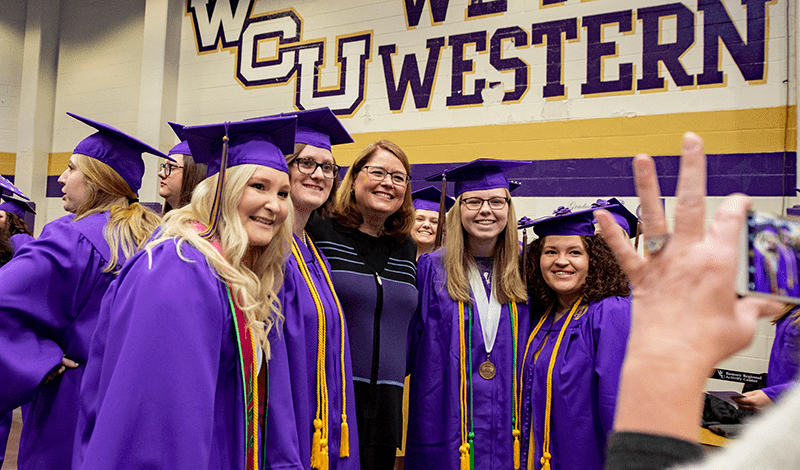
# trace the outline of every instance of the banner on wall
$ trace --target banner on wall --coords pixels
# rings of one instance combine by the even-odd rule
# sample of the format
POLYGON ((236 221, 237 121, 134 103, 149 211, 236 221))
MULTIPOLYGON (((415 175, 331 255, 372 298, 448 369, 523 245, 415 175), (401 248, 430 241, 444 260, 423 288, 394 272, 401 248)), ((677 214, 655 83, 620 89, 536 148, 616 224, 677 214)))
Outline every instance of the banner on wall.
MULTIPOLYGON (((661 105, 656 92, 684 94, 694 107, 704 104, 691 91, 708 95, 706 103, 726 103, 738 87, 762 88, 769 101, 777 93, 767 85, 783 82, 786 67, 782 57, 771 59, 781 66, 770 68, 770 45, 785 41, 786 30, 769 22, 777 14, 785 26, 785 0, 695 0, 691 2, 636 2, 647 5, 631 8, 629 2, 614 0, 483 0, 392 0, 366 5, 341 3, 334 25, 313 11, 321 2, 306 2, 275 10, 282 2, 247 0, 186 0, 186 14, 191 20, 198 55, 212 54, 224 49, 235 53, 236 59, 230 78, 246 90, 281 86, 293 92, 293 106, 299 110, 329 106, 340 116, 351 117, 368 101, 382 112, 397 114, 416 112, 424 120, 431 111, 496 106, 536 105, 540 119, 547 119, 546 103, 614 96, 627 97, 626 103, 653 103, 627 107, 647 111, 661 105), (341 15, 349 15, 351 21, 340 23, 341 15)), ((728 108, 765 106, 764 98, 742 98, 728 108)), ((587 109, 582 117, 596 117, 587 109)))

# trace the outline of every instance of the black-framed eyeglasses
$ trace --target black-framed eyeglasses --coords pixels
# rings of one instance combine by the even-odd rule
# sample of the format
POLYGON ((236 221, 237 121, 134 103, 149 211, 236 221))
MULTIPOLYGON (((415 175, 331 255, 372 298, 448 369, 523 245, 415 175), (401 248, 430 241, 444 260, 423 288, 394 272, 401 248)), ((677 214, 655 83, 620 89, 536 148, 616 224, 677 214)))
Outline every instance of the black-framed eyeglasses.
POLYGON ((376 181, 383 181, 388 174, 392 183, 397 186, 407 186, 410 180, 410 176, 408 174, 401 172, 389 172, 382 168, 383 167, 365 165, 362 169, 365 169, 370 178, 376 181))
POLYGON ((183 166, 175 165, 175 164, 167 162, 163 162, 165 163, 161 163, 159 167, 160 169, 159 171, 163 170, 165 174, 166 177, 169 177, 173 169, 181 169, 185 167, 183 166))
POLYGON ((313 175, 317 168, 321 168, 323 177, 330 179, 336 178, 340 169, 338 165, 329 162, 321 163, 316 162, 313 158, 307 157, 303 158, 298 158, 293 161, 297 164, 298 171, 307 175, 313 175))
POLYGON ((497 210, 503 209, 509 201, 509 197, 494 197, 486 199, 475 197, 469 197, 461 200, 461 204, 465 205, 468 209, 473 210, 480 210, 485 202, 489 205, 490 209, 497 210))

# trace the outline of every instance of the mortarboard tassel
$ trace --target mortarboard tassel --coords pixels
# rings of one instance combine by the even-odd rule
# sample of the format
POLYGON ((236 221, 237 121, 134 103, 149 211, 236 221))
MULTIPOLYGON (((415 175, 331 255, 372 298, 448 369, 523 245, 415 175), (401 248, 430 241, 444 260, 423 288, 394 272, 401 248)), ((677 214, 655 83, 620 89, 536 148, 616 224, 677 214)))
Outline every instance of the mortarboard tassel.
POLYGON ((446 200, 447 200, 446 191, 446 176, 443 172, 442 177, 442 186, 440 198, 439 209, 438 229, 436 234, 434 246, 434 250, 441 248, 442 244, 445 226, 446 200))
POLYGON ((208 229, 198 235, 206 239, 210 239, 214 236, 218 223, 222 205, 222 199, 228 156, 228 144, 229 140, 228 133, 228 124, 226 121, 225 126, 225 135, 223 139, 221 163, 213 202, 209 217, 208 229))

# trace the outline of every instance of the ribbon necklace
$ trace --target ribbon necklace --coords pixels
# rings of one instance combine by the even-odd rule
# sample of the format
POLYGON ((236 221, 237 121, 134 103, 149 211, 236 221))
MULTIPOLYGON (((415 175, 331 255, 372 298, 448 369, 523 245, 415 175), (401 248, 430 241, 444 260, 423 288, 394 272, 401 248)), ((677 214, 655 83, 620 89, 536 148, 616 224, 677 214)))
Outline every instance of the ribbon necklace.
MULTIPOLYGON (((311 467, 321 470, 327 470, 329 465, 328 448, 329 426, 328 391, 325 369, 326 341, 327 325, 324 307, 320 296, 301 253, 296 240, 293 236, 292 252, 314 301, 317 312, 318 321, 316 375, 316 388, 317 408, 314 421, 314 433, 312 438, 311 459, 311 467)), ((346 384, 344 350, 344 320, 342 308, 325 265, 314 243, 310 242, 305 231, 303 235, 307 246, 314 255, 325 277, 336 304, 340 321, 340 363, 342 388, 341 392, 342 400, 340 439, 340 458, 349 457, 349 432, 346 413, 346 384)))
MULTIPOLYGON (((245 408, 246 468, 250 470, 258 470, 258 437, 259 423, 258 416, 260 409, 258 404, 264 402, 264 391, 258 388, 258 373, 259 355, 257 351, 255 339, 252 329, 246 326, 246 320, 243 313, 233 300, 233 294, 229 285, 225 283, 228 300, 231 309, 234 313, 233 317, 237 343, 237 350, 240 362, 243 397, 245 408)), ((222 253, 221 247, 217 239, 208 240, 221 255, 222 253)), ((201 234, 207 229, 201 224, 197 223, 196 228, 201 234)))
MULTIPOLYGON (((542 456, 540 460, 542 470, 550 470, 550 461, 552 457, 550 453, 550 427, 552 395, 552 377, 558 351, 562 340, 568 326, 582 302, 584 296, 580 296, 573 305, 560 331, 552 352, 548 368, 546 387, 546 401, 543 437, 542 456)), ((539 321, 529 337, 526 346, 520 373, 520 383, 525 369, 525 363, 529 348, 534 338, 541 328, 553 309, 552 305, 539 321)), ((533 442, 534 425, 531 422, 531 441, 533 442)), ((521 403, 522 398, 520 395, 517 406, 521 403)), ((517 408, 517 415, 521 414, 521 409, 517 408)), ((528 456, 530 462, 534 455, 528 456)), ((515 462, 517 466, 514 468, 518 468, 519 464, 515 462)), ((587 308, 584 306, 583 311, 587 308)))
MULTIPOLYGON (((459 386, 460 410, 461 444, 459 448, 461 470, 474 470, 475 466, 474 455, 473 376, 472 359, 472 321, 473 317, 471 305, 465 306, 464 301, 458 301, 460 380, 459 386), (465 326, 465 312, 468 320, 468 335, 465 326), (467 424, 467 414, 469 414, 469 432, 467 424), (467 370, 469 370, 469 378, 467 378, 467 370)), ((516 355, 518 327, 518 312, 516 302, 508 302, 511 320, 513 365, 512 376, 512 395, 513 399, 512 418, 512 429, 515 469, 519 468, 520 456, 520 423, 518 409, 517 376, 517 360, 516 355)))

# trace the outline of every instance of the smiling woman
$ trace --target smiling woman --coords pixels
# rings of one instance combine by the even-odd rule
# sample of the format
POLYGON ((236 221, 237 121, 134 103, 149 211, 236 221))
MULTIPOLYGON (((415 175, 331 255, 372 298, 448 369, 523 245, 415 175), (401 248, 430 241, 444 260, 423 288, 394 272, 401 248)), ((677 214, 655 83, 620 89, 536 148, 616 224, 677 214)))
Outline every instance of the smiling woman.
POLYGON ((443 249, 421 255, 418 265, 418 283, 420 301, 409 328, 408 360, 410 377, 408 432, 405 457, 406 468, 437 470, 456 470, 470 467, 470 453, 474 458, 474 468, 513 468, 519 433, 515 412, 519 341, 527 337, 529 326, 527 298, 519 267, 519 245, 516 228, 508 220, 516 220, 505 171, 529 163, 482 159, 445 171, 446 180, 455 182, 456 202, 447 214, 445 240, 443 249))
POLYGON ((537 323, 524 346, 519 414, 522 419, 522 468, 527 467, 525 462, 546 463, 567 470, 591 469, 598 470, 603 468, 606 437, 612 426, 619 378, 630 322, 630 308, 628 280, 601 237, 594 236, 592 209, 573 213, 559 209, 556 216, 530 223, 539 237, 530 244, 527 271, 529 297, 536 308, 532 310, 532 319, 537 323))
POLYGON ((406 368, 405 343, 409 322, 417 303, 415 245, 409 234, 413 221, 413 208, 408 184, 410 167, 405 153, 396 145, 388 141, 378 141, 364 149, 344 177, 330 217, 316 217, 308 223, 307 231, 330 261, 332 282, 341 303, 350 338, 360 460, 360 469, 393 469, 396 449, 401 443, 402 427, 402 392, 406 368))
POLYGON ((75 466, 86 469, 158 467, 249 470, 258 469, 259 430, 265 389, 258 376, 271 351, 267 336, 281 316, 281 305, 277 294, 283 279, 283 265, 291 239, 290 182, 284 155, 292 150, 296 118, 278 118, 184 128, 193 156, 208 166, 209 177, 196 187, 190 204, 166 214, 160 234, 125 265, 104 302, 86 370, 76 444, 75 466), (165 280, 181 288, 164 291, 165 280))

